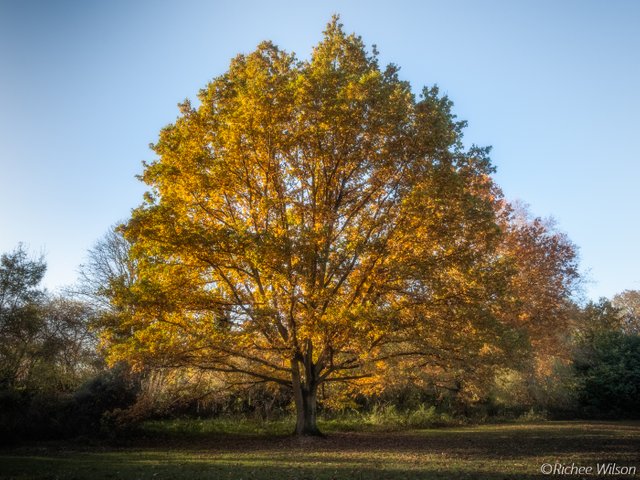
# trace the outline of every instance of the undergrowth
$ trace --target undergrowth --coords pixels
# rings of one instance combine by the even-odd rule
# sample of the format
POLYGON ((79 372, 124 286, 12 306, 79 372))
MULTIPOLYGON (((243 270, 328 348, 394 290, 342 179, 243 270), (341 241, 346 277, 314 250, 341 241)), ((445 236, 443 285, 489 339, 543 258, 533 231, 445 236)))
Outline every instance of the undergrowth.
MULTIPOLYGON (((416 409, 408 411, 401 411, 394 406, 376 406, 368 411, 348 411, 325 413, 319 416, 318 423, 320 430, 327 433, 349 431, 389 431, 457 426, 467 423, 465 419, 438 412, 434 406, 421 405, 416 409)), ((255 436, 270 435, 286 435, 293 431, 296 419, 292 416, 283 416, 279 418, 266 419, 233 415, 224 415, 211 418, 193 418, 187 417, 146 421, 142 426, 143 431, 151 434, 160 433, 175 435, 198 436, 216 434, 230 434, 255 436)))

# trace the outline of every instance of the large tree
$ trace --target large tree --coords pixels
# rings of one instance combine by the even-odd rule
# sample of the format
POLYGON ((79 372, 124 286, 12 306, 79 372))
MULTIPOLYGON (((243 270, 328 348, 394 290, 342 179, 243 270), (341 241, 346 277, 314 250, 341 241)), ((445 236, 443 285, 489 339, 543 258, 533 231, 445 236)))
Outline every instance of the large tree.
POLYGON ((251 54, 236 56, 228 70, 201 90, 197 108, 185 100, 177 121, 163 129, 153 149, 159 157, 147 165, 141 178, 151 189, 123 228, 137 271, 126 288, 114 288, 110 293, 119 321, 110 323, 103 333, 112 360, 124 358, 139 364, 210 369, 261 382, 274 382, 292 389, 297 407, 297 434, 317 434, 316 418, 317 390, 322 383, 373 377, 385 361, 398 358, 441 367, 485 364, 505 354, 504 344, 513 338, 496 314, 510 263, 498 250, 502 232, 496 218, 500 193, 492 181, 488 149, 462 147, 463 123, 451 113, 451 102, 434 87, 424 89, 418 99, 393 65, 380 69, 375 51, 369 55, 359 37, 345 34, 335 17, 306 62, 265 41, 251 54))

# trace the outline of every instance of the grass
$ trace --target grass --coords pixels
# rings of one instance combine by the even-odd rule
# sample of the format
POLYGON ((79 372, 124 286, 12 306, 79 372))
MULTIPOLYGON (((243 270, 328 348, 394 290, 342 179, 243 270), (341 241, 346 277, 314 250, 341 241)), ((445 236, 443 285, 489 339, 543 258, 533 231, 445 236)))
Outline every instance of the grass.
POLYGON ((640 467, 640 422, 550 422, 530 424, 511 424, 433 429, 384 431, 373 427, 359 431, 341 431, 337 428, 325 439, 296 439, 282 433, 290 431, 286 422, 265 422, 264 431, 253 431, 250 422, 236 424, 233 435, 224 432, 235 427, 231 423, 203 421, 199 427, 188 422, 171 421, 150 423, 146 427, 146 435, 132 439, 119 446, 89 445, 76 442, 40 443, 0 450, 0 478, 5 479, 195 479, 291 480, 332 479, 360 480, 369 479, 516 479, 549 478, 539 474, 542 463, 592 466, 604 462, 640 467))
MULTIPOLYGON (((455 419, 444 413, 437 413, 435 407, 421 406, 414 410, 402 413, 392 406, 374 407, 368 412, 349 411, 320 417, 318 423, 320 430, 326 433, 366 431, 395 431, 411 429, 453 426, 461 426, 461 419, 455 419)), ((286 435, 294 431, 295 421, 294 417, 287 417, 267 420, 234 416, 224 416, 213 419, 181 418, 169 420, 149 421, 144 424, 144 432, 154 435, 167 435, 182 437, 186 436, 199 437, 217 434, 258 436, 273 435, 286 435)))

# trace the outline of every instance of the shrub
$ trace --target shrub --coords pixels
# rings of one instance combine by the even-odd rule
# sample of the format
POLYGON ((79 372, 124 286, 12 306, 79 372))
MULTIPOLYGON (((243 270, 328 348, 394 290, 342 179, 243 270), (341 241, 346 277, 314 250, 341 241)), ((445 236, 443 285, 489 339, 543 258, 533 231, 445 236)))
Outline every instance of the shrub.
POLYGON ((134 423, 127 409, 135 403, 139 385, 139 378, 129 372, 126 366, 120 365, 110 370, 106 370, 84 384, 73 394, 44 390, 13 389, 7 388, 0 390, 0 441, 5 444, 28 439, 46 439, 101 434, 113 436, 114 432, 134 423))
POLYGON ((578 380, 578 395, 583 414, 590 417, 617 418, 640 418, 640 336, 626 334, 614 331, 606 331, 597 333, 584 342, 576 357, 575 364, 575 369, 578 380))
POLYGON ((103 372, 81 386, 74 394, 73 399, 75 412, 73 421, 75 433, 88 434, 93 432, 100 431, 112 434, 113 430, 124 426, 128 423, 133 423, 134 418, 125 414, 127 408, 131 407, 135 404, 140 387, 140 376, 132 374, 125 364, 118 364, 113 368, 103 372))

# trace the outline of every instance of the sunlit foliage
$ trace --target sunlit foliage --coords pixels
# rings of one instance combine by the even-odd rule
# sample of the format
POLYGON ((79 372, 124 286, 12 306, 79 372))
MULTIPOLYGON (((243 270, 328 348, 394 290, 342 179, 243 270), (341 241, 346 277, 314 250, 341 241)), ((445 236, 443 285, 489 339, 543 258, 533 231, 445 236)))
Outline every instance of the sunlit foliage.
POLYGON ((466 372, 481 375, 494 364, 507 362, 523 337, 506 297, 513 291, 514 252, 519 255, 517 233, 506 248, 502 195, 490 176, 493 171, 486 148, 465 148, 462 142, 463 123, 452 112, 452 103, 435 87, 425 88, 417 98, 393 65, 381 69, 376 52, 368 53, 360 37, 345 34, 335 17, 308 60, 301 60, 266 41, 254 52, 234 58, 228 70, 200 91, 198 107, 185 100, 175 123, 164 128, 153 148, 159 158, 145 165, 141 180, 150 187, 144 202, 122 228, 137 272, 110 292, 115 319, 103 331, 111 360, 126 359, 134 364, 207 369, 261 382, 273 382, 292 389, 298 414, 297 433, 316 434, 317 387, 328 382, 357 381, 361 391, 374 391, 388 375, 427 369, 454 377, 466 372))

